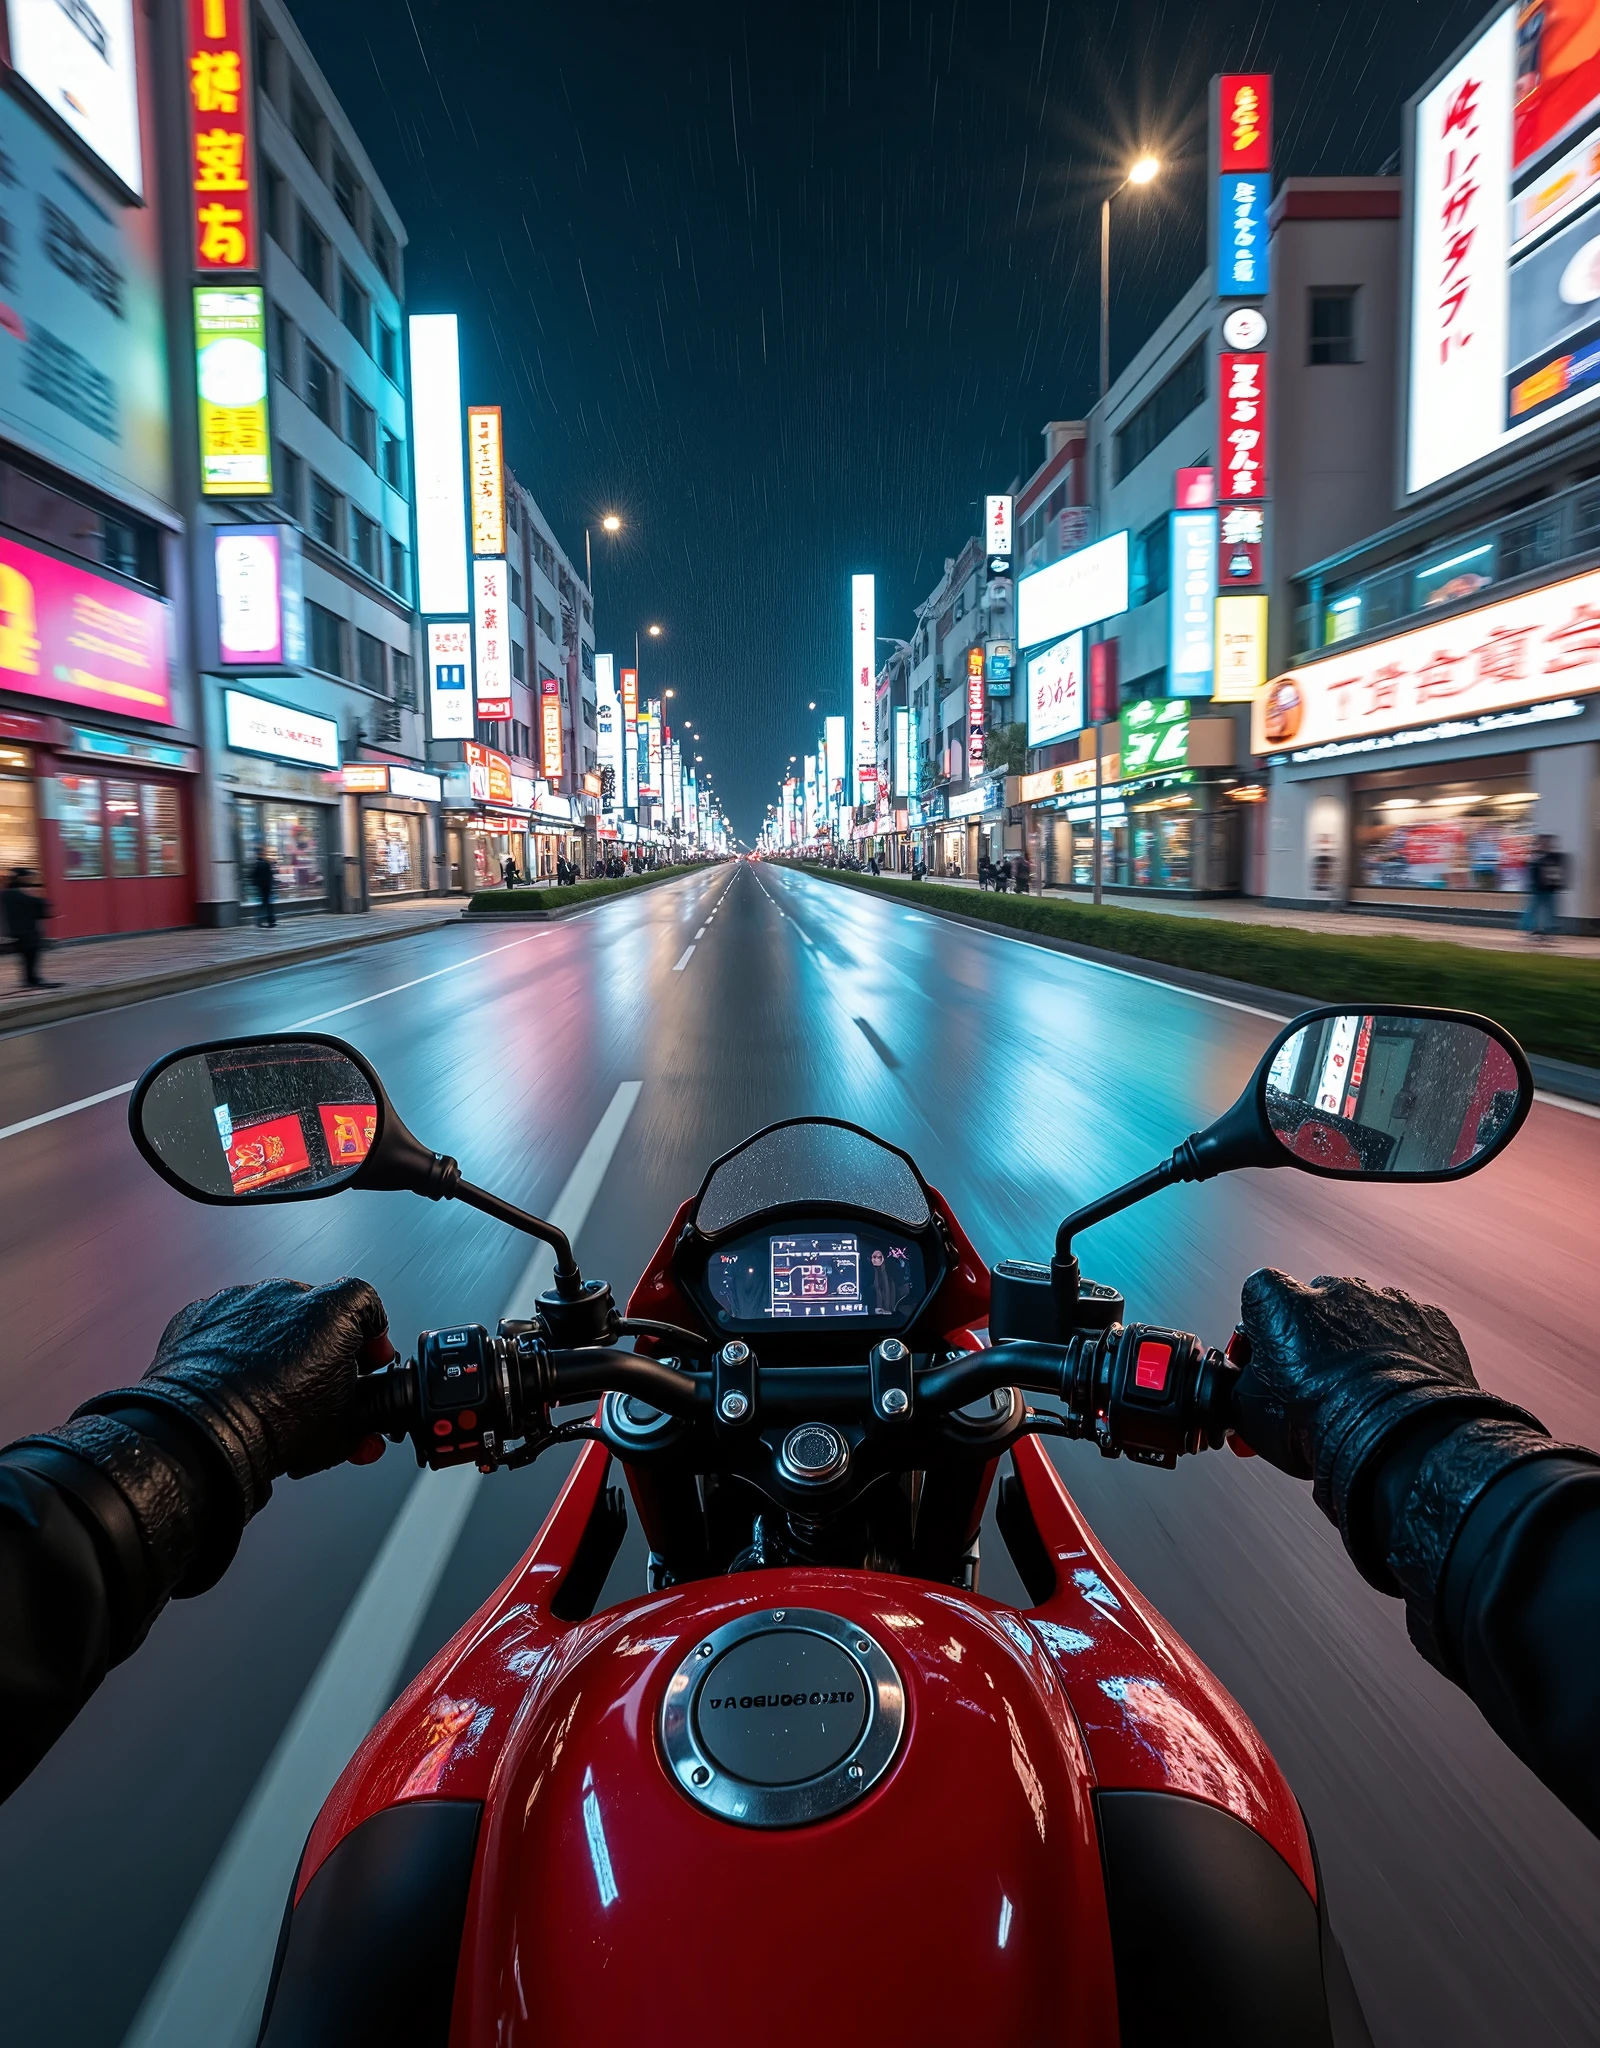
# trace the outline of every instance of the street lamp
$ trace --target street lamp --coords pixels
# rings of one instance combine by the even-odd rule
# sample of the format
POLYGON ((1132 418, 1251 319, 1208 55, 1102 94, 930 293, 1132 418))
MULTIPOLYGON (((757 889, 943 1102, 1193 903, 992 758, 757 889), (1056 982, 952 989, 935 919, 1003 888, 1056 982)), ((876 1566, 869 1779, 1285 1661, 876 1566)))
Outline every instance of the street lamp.
POLYGON ((602 529, 609 535, 615 535, 622 530, 622 521, 615 512, 608 512, 601 520, 602 529))
POLYGON ((1139 157, 1129 168, 1120 184, 1103 199, 1101 214, 1101 264, 1099 394, 1103 401, 1108 392, 1110 379, 1109 322, 1110 272, 1110 217, 1111 201, 1130 185, 1137 187, 1148 186, 1159 174, 1162 165, 1154 156, 1146 154, 1139 157))

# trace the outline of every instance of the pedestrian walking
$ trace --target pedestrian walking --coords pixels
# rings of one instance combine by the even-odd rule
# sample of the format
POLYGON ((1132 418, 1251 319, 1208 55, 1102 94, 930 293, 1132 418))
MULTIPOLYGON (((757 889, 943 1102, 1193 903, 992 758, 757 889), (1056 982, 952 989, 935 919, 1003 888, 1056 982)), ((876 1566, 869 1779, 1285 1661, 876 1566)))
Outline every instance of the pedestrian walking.
POLYGON ((1030 865, 1026 853, 1022 851, 1016 858, 1013 870, 1013 887, 1015 894, 1029 894, 1030 876, 1030 865))
POLYGON ((516 886, 519 878, 514 856, 508 853, 502 863, 502 880, 505 888, 510 889, 516 886))
POLYGON ((37 875, 25 865, 12 868, 7 885, 0 893, 0 923, 18 954, 22 970, 22 986, 29 988, 52 988, 60 985, 40 977, 38 962, 45 941, 39 926, 55 914, 49 902, 37 892, 37 875))
POLYGON ((995 885, 998 893, 1005 893, 1010 889, 1012 880, 1012 866, 1010 857, 1002 859, 995 873, 995 885))
POLYGON ((980 892, 987 892, 994 877, 994 866, 985 852, 979 855, 977 867, 977 878, 980 892))
POLYGON ((1536 944, 1549 939, 1554 934, 1558 894, 1567 886, 1567 861, 1552 834, 1542 834, 1536 839, 1528 870, 1529 900, 1522 924, 1536 944))
POLYGON ((275 899, 276 883, 275 868, 264 843, 257 847, 256 857, 251 866, 249 878, 258 900, 257 927, 273 928, 276 923, 275 899))

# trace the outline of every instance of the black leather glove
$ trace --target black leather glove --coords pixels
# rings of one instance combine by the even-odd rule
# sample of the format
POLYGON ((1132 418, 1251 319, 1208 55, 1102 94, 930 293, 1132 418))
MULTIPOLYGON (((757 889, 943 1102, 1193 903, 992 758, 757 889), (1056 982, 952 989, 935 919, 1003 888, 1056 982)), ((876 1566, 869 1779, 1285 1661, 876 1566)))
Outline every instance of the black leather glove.
POLYGON ((302 1477, 339 1463, 356 1445, 351 1416, 358 1375, 391 1358, 385 1310, 375 1290, 363 1280, 345 1279, 316 1288, 284 1279, 231 1288, 182 1309, 169 1323, 140 1385, 100 1395, 77 1411, 78 1416, 152 1406, 179 1415, 198 1428, 221 1453, 238 1491, 245 1521, 264 1505, 278 1476, 302 1477))
POLYGON ((383 1303, 367 1282, 348 1278, 317 1289, 284 1279, 229 1289, 182 1309, 167 1326, 144 1380, 86 1401, 63 1428, 25 1439, 7 1452, 70 1493, 104 1540, 113 1561, 106 1590, 112 1613, 112 1662, 130 1653, 168 1597, 194 1595, 216 1583, 235 1552, 244 1524, 267 1502, 275 1477, 304 1476, 339 1462, 359 1446, 351 1416, 358 1375, 392 1358, 383 1303))
POLYGON ((1391 1594, 1402 1591, 1389 1562, 1387 1532, 1375 1526, 1371 1510, 1374 1475, 1402 1436, 1424 1428, 1437 1439, 1473 1417, 1503 1418, 1545 1433, 1535 1417, 1480 1389, 1459 1334, 1445 1313, 1394 1289, 1373 1289, 1360 1280, 1320 1276, 1307 1286, 1274 1269, 1260 1269, 1247 1278, 1242 1291, 1242 1325, 1251 1353, 1234 1392, 1238 1433, 1253 1450, 1292 1476, 1311 1479, 1317 1504, 1338 1526, 1351 1556, 1370 1583, 1391 1594))

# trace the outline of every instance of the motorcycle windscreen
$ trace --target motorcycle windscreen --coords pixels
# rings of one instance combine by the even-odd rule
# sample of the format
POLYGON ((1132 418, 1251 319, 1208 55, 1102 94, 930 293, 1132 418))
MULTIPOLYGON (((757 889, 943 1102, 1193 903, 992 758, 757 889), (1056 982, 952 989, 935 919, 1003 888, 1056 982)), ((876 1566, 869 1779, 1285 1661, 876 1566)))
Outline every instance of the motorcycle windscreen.
POLYGON ((717 1236, 752 1218, 785 1206, 844 1207, 867 1211, 914 1231, 926 1229, 932 1220, 927 1195, 912 1165, 902 1154, 853 1126, 817 1119, 778 1124, 758 1134, 711 1169, 694 1218, 700 1232, 717 1236))

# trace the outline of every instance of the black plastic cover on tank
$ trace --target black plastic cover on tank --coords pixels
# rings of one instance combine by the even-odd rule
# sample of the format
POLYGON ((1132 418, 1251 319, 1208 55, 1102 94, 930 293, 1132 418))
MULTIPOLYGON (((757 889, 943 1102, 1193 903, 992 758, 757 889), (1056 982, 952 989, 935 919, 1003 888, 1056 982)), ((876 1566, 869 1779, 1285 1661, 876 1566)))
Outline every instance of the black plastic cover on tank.
POLYGON ((1344 1961, 1321 1909, 1273 1847, 1233 1815, 1194 1799, 1149 1791, 1100 1791, 1095 1800, 1104 1854, 1122 2048, 1363 2048, 1372 2046, 1344 1961))
POLYGON ((695 1699, 695 1719, 703 1750, 722 1770, 749 1785, 780 1786, 800 1784, 837 1768, 857 1745, 867 1720, 868 1704, 864 1673, 847 1651, 827 1637, 797 1629, 772 1628, 733 1645, 708 1671, 695 1699))
POLYGON ((259 2048, 447 2048, 453 1996, 481 1807, 477 1802, 417 1800, 382 1810, 358 1826, 330 1853, 284 1921, 259 2036, 259 2048))

